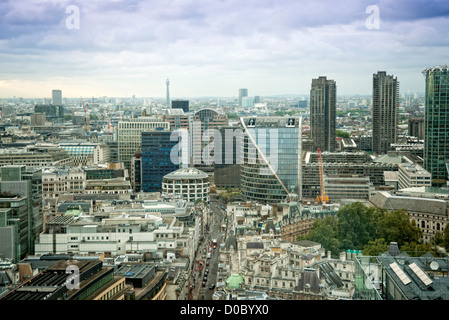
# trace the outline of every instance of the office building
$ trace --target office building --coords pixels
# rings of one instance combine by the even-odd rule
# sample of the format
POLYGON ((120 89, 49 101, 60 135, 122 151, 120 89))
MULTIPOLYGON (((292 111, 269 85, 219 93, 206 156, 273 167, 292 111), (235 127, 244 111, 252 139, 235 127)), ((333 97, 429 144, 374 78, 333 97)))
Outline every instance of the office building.
POLYGON ((49 206, 50 211, 55 212, 59 196, 66 194, 81 194, 85 192, 86 177, 86 173, 79 167, 72 168, 74 167, 60 168, 51 167, 43 169, 42 175, 42 193, 43 199, 49 206))
POLYGON ((180 129, 189 129, 190 121, 190 116, 184 113, 184 110, 181 108, 173 108, 167 110, 167 114, 163 117, 165 121, 170 123, 170 128, 171 130, 180 129))
POLYGON ((243 129, 243 144, 241 171, 241 189, 243 201, 257 201, 263 203, 274 203, 283 202, 289 193, 295 193, 301 197, 301 189, 302 185, 301 178, 301 136, 302 118, 298 117, 244 117, 240 118, 243 129))
POLYGON ((142 155, 141 162, 141 190, 144 192, 162 192, 162 180, 165 175, 180 168, 180 162, 179 155, 180 147, 178 146, 179 140, 178 132, 166 131, 154 131, 142 132, 142 147, 141 151, 142 155))
POLYGON ((398 167, 398 188, 399 190, 407 188, 416 187, 431 187, 431 174, 426 170, 417 164, 411 163, 401 163, 398 167))
POLYGON ((4 258, 10 259, 14 262, 18 262, 29 253, 29 227, 27 222, 29 215, 28 199, 26 197, 10 193, 4 193, 0 198, 0 255, 4 258))
POLYGON ((424 146, 424 168, 432 174, 432 186, 444 186, 448 180, 448 163, 446 162, 449 158, 449 72, 449 66, 438 66, 427 69, 423 72, 426 78, 425 97, 425 103, 424 146))
POLYGON ((221 137, 221 158, 220 160, 216 158, 214 162, 214 182, 217 187, 222 188, 236 188, 240 187, 241 164, 242 142, 242 131, 240 127, 223 127, 219 129, 221 137))
POLYGON ((105 144, 108 146, 109 150, 109 162, 112 163, 117 163, 119 162, 118 149, 118 141, 105 141, 105 144))
POLYGON ((12 242, 7 242, 10 244, 15 243, 19 244, 18 250, 14 249, 15 254, 14 259, 18 257, 22 258, 27 254, 34 254, 34 244, 36 238, 43 228, 42 193, 42 170, 37 168, 28 168, 23 165, 11 165, 1 167, 1 176, 0 189, 1 193, 0 202, 0 208, 11 208, 11 212, 3 212, 3 227, 7 227, 11 225, 17 225, 16 231, 19 238, 13 238, 12 242))
POLYGON ((0 299, 4 301, 33 300, 125 300, 128 293, 132 292, 132 286, 125 284, 126 278, 122 275, 115 275, 114 267, 108 266, 104 266, 102 260, 75 260, 67 258, 55 261, 47 268, 19 286, 6 294, 0 299), (72 276, 75 269, 78 277, 72 276))
POLYGON ((189 101, 187 100, 182 100, 178 99, 176 100, 172 100, 171 108, 174 109, 182 109, 185 113, 189 112, 189 101))
POLYGON ((74 166, 87 166, 95 164, 104 164, 109 162, 109 147, 105 144, 96 143, 72 142, 68 142, 64 143, 60 143, 59 147, 63 148, 72 157, 74 166))
POLYGON ((118 122, 118 157, 119 162, 124 162, 125 168, 131 171, 131 162, 132 158, 137 151, 142 148, 142 132, 161 130, 170 130, 170 123, 162 120, 164 119, 153 117, 140 117, 133 119, 125 120, 118 122))
POLYGON ((142 190, 142 153, 139 149, 135 154, 132 159, 131 178, 131 184, 134 192, 141 192, 142 190))
POLYGON ((253 107, 254 105, 254 99, 253 97, 245 96, 246 97, 242 97, 241 102, 242 100, 241 105, 243 107, 253 107))
POLYGON ((311 137, 313 141, 315 151, 319 148, 323 151, 334 151, 336 147, 336 82, 333 80, 328 80, 326 77, 322 76, 316 79, 312 79, 312 84, 310 92, 310 117, 311 137))
POLYGON ((242 89, 239 89, 239 106, 242 106, 242 101, 243 97, 247 97, 248 95, 248 89, 244 88, 240 88, 242 89))
POLYGON ((370 203, 378 208, 390 210, 405 210, 408 214, 411 222, 413 222, 423 232, 422 241, 429 243, 433 241, 437 232, 442 233, 448 223, 448 216, 449 204, 447 200, 443 200, 438 197, 432 197, 420 196, 416 194, 411 194, 399 192, 397 194, 393 195, 385 191, 379 191, 370 199, 370 203))
POLYGON ((399 103, 399 84, 398 79, 391 75, 387 75, 385 71, 379 71, 378 73, 373 75, 373 96, 372 119, 372 151, 378 155, 387 153, 391 149, 390 145, 396 143, 397 137, 397 122, 399 103))
POLYGON ((40 126, 44 126, 46 122, 46 117, 44 113, 35 113, 30 115, 30 123, 31 127, 40 126))
POLYGON ((182 199, 188 202, 193 202, 200 200, 209 203, 209 193, 210 189, 209 184, 209 176, 204 172, 195 168, 181 168, 164 176, 162 182, 162 195, 176 199, 182 199))
POLYGON ((191 120, 189 129, 191 141, 190 143, 191 161, 191 165, 203 167, 213 165, 212 161, 213 161, 215 151, 210 141, 214 135, 213 129, 219 129, 228 125, 226 114, 207 108, 198 111, 194 114, 191 120), (209 145, 211 149, 204 149, 208 147, 209 145))
POLYGON ((408 124, 408 135, 414 137, 415 137, 419 140, 423 140, 424 138, 424 118, 412 118, 414 119, 409 119, 408 124))
POLYGON ((49 120, 59 118, 63 118, 64 114, 64 110, 62 105, 43 104, 39 104, 34 106, 34 113, 45 113, 47 120, 49 120))
POLYGON ((357 199, 361 201, 365 200, 369 200, 375 191, 373 184, 370 181, 369 177, 365 176, 358 175, 344 174, 338 175, 329 175, 324 177, 325 188, 326 192, 326 196, 329 197, 329 202, 338 202, 342 200, 357 199))
MULTIPOLYGON (((347 174, 364 176, 369 178, 374 187, 385 186, 385 180, 384 171, 398 171, 398 164, 402 161, 403 157, 398 156, 397 158, 384 160, 380 159, 375 161, 369 157, 367 153, 363 152, 351 153, 353 152, 335 152, 331 153, 325 151, 322 155, 323 163, 324 175, 336 175, 347 174)), ((302 171, 302 197, 314 199, 320 194, 320 178, 318 157, 316 152, 306 152, 303 158, 302 171)))
POLYGON ((73 161, 70 155, 64 149, 57 147, 52 147, 46 148, 37 146, 33 147, 30 146, 26 148, 10 148, 0 149, 0 166, 13 164, 18 165, 26 165, 27 167, 54 166, 60 166, 73 165, 73 161))
POLYGON ((63 102, 62 101, 62 91, 60 90, 52 90, 52 104, 58 106, 62 106, 63 102))

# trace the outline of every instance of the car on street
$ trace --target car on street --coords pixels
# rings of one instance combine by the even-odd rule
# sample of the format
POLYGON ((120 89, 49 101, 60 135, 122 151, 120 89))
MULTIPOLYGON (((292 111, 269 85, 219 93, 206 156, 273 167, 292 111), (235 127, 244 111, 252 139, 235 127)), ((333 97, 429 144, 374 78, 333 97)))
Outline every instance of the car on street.
POLYGON ((213 290, 215 288, 215 284, 211 284, 209 287, 210 290, 213 290))
POLYGON ((202 283, 202 287, 205 287, 206 285, 206 281, 203 281, 202 283))

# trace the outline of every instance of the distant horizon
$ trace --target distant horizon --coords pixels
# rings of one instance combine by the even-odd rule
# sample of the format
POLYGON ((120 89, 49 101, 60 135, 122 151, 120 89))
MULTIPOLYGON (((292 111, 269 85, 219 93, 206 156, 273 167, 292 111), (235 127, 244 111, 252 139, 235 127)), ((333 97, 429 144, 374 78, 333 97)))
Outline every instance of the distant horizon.
POLYGON ((170 93, 172 97, 236 97, 240 88, 248 88, 248 96, 307 95, 313 79, 323 75, 337 82, 337 96, 357 95, 370 96, 372 89, 372 75, 381 70, 398 78, 400 92, 424 92, 425 81, 422 71, 433 66, 449 64, 449 39, 446 32, 449 28, 449 2, 444 0, 378 0, 375 5, 369 0, 286 0, 282 1, 266 0, 190 0, 182 1, 135 0, 61 1, 3 0, 0 5, 0 98, 9 99, 15 96, 28 99, 51 96, 51 89, 63 90, 63 96, 74 98, 79 95, 89 97, 165 97, 165 79, 170 78, 170 93))
MULTIPOLYGON (((85 102, 89 102, 92 98, 97 99, 109 98, 120 99, 132 99, 134 96, 101 96, 97 97, 87 96, 81 95, 72 97, 64 96, 64 92, 62 90, 62 99, 79 99, 82 97, 85 102)), ((233 96, 197 96, 175 97, 171 97, 171 101, 177 100, 200 99, 238 99, 238 95, 233 96)), ((287 93, 285 94, 257 95, 262 98, 291 97, 309 97, 310 94, 297 94, 287 93)), ((51 94, 50 96, 34 97, 20 97, 16 96, 8 97, 0 97, 0 99, 25 99, 29 100, 48 99, 52 99, 51 94)), ((372 93, 366 94, 337 94, 337 98, 340 97, 372 97, 372 93)), ((160 100, 165 103, 166 97, 161 96, 157 97, 147 96, 137 96, 136 94, 135 99, 149 99, 160 100)), ((418 94, 423 96, 425 93, 425 91, 419 92, 413 92, 402 92, 405 94, 411 95, 418 94)), ((250 95, 249 95, 249 97, 255 97, 250 95)), ((400 93, 401 97, 402 97, 402 93, 400 93)))

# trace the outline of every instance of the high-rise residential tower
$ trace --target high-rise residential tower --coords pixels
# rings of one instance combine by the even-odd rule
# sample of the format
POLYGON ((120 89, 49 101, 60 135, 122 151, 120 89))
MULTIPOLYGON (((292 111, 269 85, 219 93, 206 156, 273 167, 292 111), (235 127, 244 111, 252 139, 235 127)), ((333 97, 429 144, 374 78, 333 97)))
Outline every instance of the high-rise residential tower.
POLYGON ((373 75, 373 96, 372 119, 372 151, 377 154, 386 154, 390 149, 390 145, 396 143, 397 135, 397 115, 399 104, 399 84, 398 79, 391 75, 387 75, 385 71, 379 71, 378 73, 373 75))
POLYGON ((52 104, 55 105, 61 106, 62 104, 62 91, 60 90, 52 90, 52 104))
POLYGON ((425 103, 424 126, 424 168, 432 174, 432 186, 444 186, 448 180, 449 142, 449 66, 444 66, 438 66, 429 68, 423 71, 426 78, 425 87, 425 103))
POLYGON ((242 101, 243 97, 247 97, 248 95, 248 89, 244 88, 240 88, 242 89, 239 89, 239 106, 242 106, 242 101))
POLYGON ((328 80, 326 77, 322 76, 316 79, 312 79, 312 83, 310 93, 310 116, 311 136, 314 146, 314 150, 319 148, 323 151, 334 151, 336 146, 336 82, 333 80, 328 80))

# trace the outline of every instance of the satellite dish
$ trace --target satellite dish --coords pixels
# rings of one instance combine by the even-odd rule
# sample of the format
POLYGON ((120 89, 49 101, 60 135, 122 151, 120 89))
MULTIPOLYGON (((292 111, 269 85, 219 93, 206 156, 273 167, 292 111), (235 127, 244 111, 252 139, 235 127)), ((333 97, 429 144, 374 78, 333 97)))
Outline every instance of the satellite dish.
POLYGON ((439 265, 437 261, 432 261, 430 264, 430 268, 433 270, 437 270, 439 269, 439 265))

